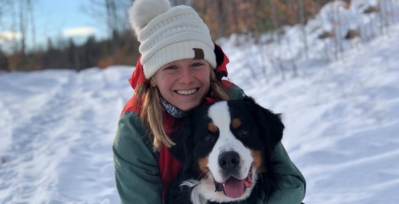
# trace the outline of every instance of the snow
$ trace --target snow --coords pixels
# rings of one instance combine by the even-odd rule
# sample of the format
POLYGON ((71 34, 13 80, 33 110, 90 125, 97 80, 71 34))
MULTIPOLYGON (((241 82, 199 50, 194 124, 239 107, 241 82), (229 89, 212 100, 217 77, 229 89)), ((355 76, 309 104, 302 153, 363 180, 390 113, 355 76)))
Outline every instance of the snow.
MULTIPOLYGON (((241 66, 231 68, 230 79, 245 89, 247 94, 253 96, 261 105, 277 112, 283 113, 284 123, 286 127, 283 143, 295 164, 299 167, 307 180, 307 193, 304 202, 329 204, 338 203, 399 203, 399 171, 399 67, 398 63, 399 43, 399 26, 392 27, 389 36, 383 36, 363 45, 358 49, 346 51, 343 59, 329 63, 315 60, 304 61, 298 65, 298 76, 282 81, 275 69, 268 73, 274 77, 261 80, 260 73, 256 73, 257 80, 254 80, 248 70, 241 66)), ((227 55, 233 55, 237 50, 227 50, 227 55)))
MULTIPOLYGON (((276 42, 254 45, 241 45, 236 42, 246 40, 239 36, 219 40, 231 62, 228 67, 229 79, 241 87, 261 105, 283 115, 285 127, 283 142, 291 158, 307 179, 306 204, 346 204, 372 204, 376 203, 395 204, 399 202, 399 56, 399 24, 391 24, 383 34, 360 43, 355 47, 347 47, 337 59, 322 52, 331 44, 321 42, 316 37, 321 21, 309 22, 307 27, 309 48, 309 59, 304 56, 301 27, 286 28, 285 36, 278 46, 276 42), (278 68, 280 62, 285 72, 278 68), (297 68, 296 74, 291 70, 297 68)), ((105 70, 91 68, 78 73, 72 71, 56 70, 4 73, 0 77, 0 203, 120 203, 115 186, 112 152, 111 148, 120 112, 128 99, 134 94, 128 82, 133 67, 116 66, 105 70)), ((264 35, 264 41, 274 36, 264 35)), ((327 51, 332 53, 332 47, 328 47, 327 51)))
POLYGON ((1 114, 0 127, 2 131, 0 158, 4 161, 0 165, 0 203, 69 203, 73 202, 98 203, 105 201, 112 203, 118 203, 113 175, 113 162, 111 146, 117 125, 117 120, 124 104, 133 93, 130 87, 126 83, 126 78, 131 74, 132 68, 117 67, 103 71, 96 69, 89 69, 79 73, 68 71, 39 71, 28 73, 13 73, 0 75, 0 110, 1 114))

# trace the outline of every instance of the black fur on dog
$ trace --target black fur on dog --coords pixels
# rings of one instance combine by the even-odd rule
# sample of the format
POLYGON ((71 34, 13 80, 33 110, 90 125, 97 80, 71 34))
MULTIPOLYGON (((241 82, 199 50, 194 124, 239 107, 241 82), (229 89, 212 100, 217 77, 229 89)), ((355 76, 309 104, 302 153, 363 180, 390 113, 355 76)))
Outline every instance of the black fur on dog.
POLYGON ((284 126, 281 120, 280 114, 276 114, 260 106, 251 97, 246 97, 242 100, 234 100, 219 102, 206 106, 197 107, 190 111, 185 121, 179 129, 171 134, 171 139, 177 144, 170 149, 173 156, 184 165, 178 177, 169 187, 165 198, 166 204, 213 203, 232 203, 242 200, 254 200, 263 195, 268 200, 275 190, 278 177, 273 171, 272 164, 272 159, 275 146, 282 140, 284 126), (232 186, 234 182, 239 183, 238 187, 232 186), (246 178, 237 178, 242 174, 246 178))

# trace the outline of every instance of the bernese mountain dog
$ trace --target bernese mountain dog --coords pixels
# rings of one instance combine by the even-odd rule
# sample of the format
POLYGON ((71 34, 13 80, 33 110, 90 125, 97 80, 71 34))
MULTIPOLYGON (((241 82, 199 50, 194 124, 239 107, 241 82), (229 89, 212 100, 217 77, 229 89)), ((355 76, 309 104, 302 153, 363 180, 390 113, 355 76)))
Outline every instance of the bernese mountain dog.
POLYGON ((243 200, 252 201, 264 196, 268 200, 275 190, 278 177, 273 171, 272 164, 272 159, 275 146, 282 139, 284 126, 281 120, 280 114, 276 114, 260 106, 251 97, 246 97, 242 100, 220 101, 210 105, 195 108, 189 112, 186 120, 181 127, 170 135, 171 139, 177 144, 170 149, 172 155, 183 164, 182 171, 178 177, 169 187, 164 201, 168 204, 179 204, 232 203, 243 200))

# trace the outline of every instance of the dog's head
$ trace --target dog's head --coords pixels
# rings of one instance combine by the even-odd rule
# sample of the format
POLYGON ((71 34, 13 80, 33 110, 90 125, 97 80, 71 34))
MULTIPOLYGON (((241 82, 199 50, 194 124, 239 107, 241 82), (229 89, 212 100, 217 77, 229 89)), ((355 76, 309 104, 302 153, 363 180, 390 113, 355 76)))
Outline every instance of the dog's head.
MULTIPOLYGON (((256 104, 252 98, 247 97, 243 100, 221 101, 205 107, 199 107, 191 111, 185 123, 175 132, 171 136, 176 143, 171 149, 172 154, 183 164, 183 174, 189 175, 197 181, 187 181, 182 185, 187 185, 194 188, 193 193, 204 197, 205 200, 220 202, 228 202, 246 199, 250 194, 256 183, 260 174, 267 174, 271 169, 271 160, 273 151, 276 145, 282 138, 284 126, 281 121, 280 116, 256 104)), ((195 195, 191 195, 191 200, 196 199, 195 195)))

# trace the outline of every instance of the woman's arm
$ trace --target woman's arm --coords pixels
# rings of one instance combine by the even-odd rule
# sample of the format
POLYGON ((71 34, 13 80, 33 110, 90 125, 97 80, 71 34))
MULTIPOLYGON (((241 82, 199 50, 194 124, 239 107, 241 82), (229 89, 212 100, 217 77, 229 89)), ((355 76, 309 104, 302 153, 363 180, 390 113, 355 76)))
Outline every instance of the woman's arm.
POLYGON ((275 151, 275 155, 272 162, 274 171, 281 178, 278 184, 278 189, 271 197, 268 204, 283 204, 287 203, 294 204, 300 204, 305 197, 306 189, 306 182, 304 177, 291 160, 281 142, 276 145, 275 151))
POLYGON ((139 116, 134 112, 124 112, 121 117, 118 124, 118 128, 113 145, 115 172, 115 178, 118 192, 122 203, 125 204, 132 204, 136 203, 145 204, 161 204, 162 200, 161 196, 162 186, 158 164, 158 153, 152 151, 151 147, 152 143, 150 142, 148 134, 144 128, 139 116))

